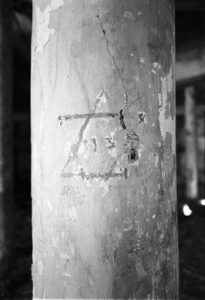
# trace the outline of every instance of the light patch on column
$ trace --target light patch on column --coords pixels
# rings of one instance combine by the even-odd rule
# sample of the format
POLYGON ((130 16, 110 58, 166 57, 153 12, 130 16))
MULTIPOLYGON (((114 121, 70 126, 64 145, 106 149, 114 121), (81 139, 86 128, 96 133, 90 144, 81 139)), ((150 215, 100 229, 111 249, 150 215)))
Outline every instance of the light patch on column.
POLYGON ((36 44, 37 44, 35 48, 36 52, 43 52, 46 45, 49 41, 51 35, 55 33, 55 29, 49 27, 50 21, 51 13, 56 10, 60 8, 64 3, 63 4, 63 0, 53 0, 51 3, 51 5, 48 5, 42 12, 39 6, 36 7, 37 28, 38 29, 37 32, 36 44))
POLYGON ((75 207, 71 207, 70 209, 69 207, 68 214, 69 217, 72 221, 76 221, 77 219, 77 211, 75 207))
POLYGON ((135 20, 135 18, 133 14, 131 14, 133 13, 129 11, 125 11, 124 16, 124 17, 128 19, 135 20))
POLYGON ((39 275, 42 276, 43 274, 43 264, 41 260, 39 261, 38 262, 38 267, 39 275))
POLYGON ((173 118, 172 119, 171 112, 167 118, 166 116, 166 112, 167 108, 170 112, 171 110, 170 103, 167 102, 168 96, 168 94, 172 92, 173 90, 172 74, 172 70, 171 67, 169 72, 166 76, 161 78, 161 93, 158 94, 159 102, 159 121, 160 129, 163 140, 165 139, 166 135, 166 133, 170 133, 172 137, 172 150, 174 154, 176 152, 175 137, 175 117, 173 118))

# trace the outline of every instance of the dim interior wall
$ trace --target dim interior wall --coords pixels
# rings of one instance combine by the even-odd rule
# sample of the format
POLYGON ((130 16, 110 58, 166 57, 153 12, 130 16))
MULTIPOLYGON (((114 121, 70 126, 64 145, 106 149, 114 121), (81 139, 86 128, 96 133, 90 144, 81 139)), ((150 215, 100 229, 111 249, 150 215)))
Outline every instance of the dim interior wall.
MULTIPOLYGON (((204 160, 205 156, 205 110, 204 97, 205 99, 204 91, 204 87, 203 80, 198 80, 193 82, 193 87, 195 91, 194 95, 195 101, 195 125, 196 151, 197 159, 196 164, 198 175, 198 194, 196 200, 204 198, 205 192, 205 164, 204 160)), ((186 199, 186 172, 187 168, 186 147, 186 141, 185 118, 185 96, 184 92, 187 86, 187 85, 179 86, 177 88, 177 105, 176 109, 177 115, 177 130, 176 134, 177 150, 177 176, 178 194, 179 202, 183 203, 186 199)))
POLYGON ((10 0, 6 1, 4 0, 0 2, 0 258, 2 257, 11 239, 12 225, 12 199, 13 181, 12 146, 12 4, 10 0))
POLYGON ((33 287, 34 298, 144 298, 178 299, 178 266, 177 243, 175 153, 175 96, 173 67, 174 63, 174 14, 172 1, 157 2, 153 1, 110 0, 98 1, 36 1, 34 3, 34 12, 32 58, 32 180, 33 218, 33 287))

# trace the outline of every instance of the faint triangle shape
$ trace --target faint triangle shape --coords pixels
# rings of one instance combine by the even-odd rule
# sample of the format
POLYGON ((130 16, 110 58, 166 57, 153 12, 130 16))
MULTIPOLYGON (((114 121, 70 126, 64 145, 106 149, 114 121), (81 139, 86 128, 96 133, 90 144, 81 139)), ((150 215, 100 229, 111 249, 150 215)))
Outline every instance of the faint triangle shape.
POLYGON ((99 99, 99 101, 95 110, 95 113, 109 113, 109 104, 110 100, 109 98, 103 90, 97 98, 98 101, 99 99))

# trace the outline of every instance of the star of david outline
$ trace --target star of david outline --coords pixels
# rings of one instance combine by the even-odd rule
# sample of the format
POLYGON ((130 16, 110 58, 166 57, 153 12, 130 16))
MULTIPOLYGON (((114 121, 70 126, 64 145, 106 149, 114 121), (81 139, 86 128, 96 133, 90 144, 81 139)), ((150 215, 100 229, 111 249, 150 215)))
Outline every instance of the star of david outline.
POLYGON ((77 119, 84 119, 84 122, 80 129, 78 133, 78 138, 77 142, 70 147, 71 151, 68 156, 66 163, 61 174, 62 177, 66 178, 77 177, 81 177, 82 179, 89 180, 99 178, 106 180, 117 177, 120 178, 124 177, 127 178, 127 167, 121 172, 113 172, 116 165, 117 161, 115 161, 107 172, 101 173, 96 173, 92 172, 87 174, 81 166, 80 170, 81 171, 77 173, 66 171, 69 165, 77 159, 79 150, 83 139, 84 133, 90 121, 90 120, 100 118, 114 118, 119 117, 121 125, 125 130, 126 127, 124 123, 122 111, 119 112, 121 113, 99 112, 97 113, 96 111, 101 101, 104 91, 102 90, 96 99, 93 111, 91 113, 77 114, 71 114, 61 115, 57 118, 60 123, 77 119))

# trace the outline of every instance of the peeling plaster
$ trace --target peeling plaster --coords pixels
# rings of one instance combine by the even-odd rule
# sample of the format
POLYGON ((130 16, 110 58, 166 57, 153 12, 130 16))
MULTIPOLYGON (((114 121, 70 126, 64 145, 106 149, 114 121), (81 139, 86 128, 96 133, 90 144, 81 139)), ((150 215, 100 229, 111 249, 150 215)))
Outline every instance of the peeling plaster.
POLYGON ((160 68, 161 70, 161 66, 158 62, 154 62, 153 65, 154 68, 159 70, 160 68))
POLYGON ((42 12, 39 6, 36 7, 37 26, 36 51, 37 52, 43 52, 45 47, 49 40, 51 35, 55 33, 55 29, 49 27, 51 14, 54 11, 58 9, 64 4, 63 1, 64 0, 52 0, 51 5, 48 5, 42 12))
POLYGON ((133 20, 135 20, 135 18, 133 14, 129 11, 125 11, 124 16, 126 18, 133 20))
POLYGON ((173 91, 172 75, 172 71, 171 67, 169 72, 166 76, 161 78, 161 93, 158 94, 159 104, 159 121, 160 129, 163 140, 165 140, 167 132, 168 133, 170 133, 172 137, 172 150, 174 154, 176 150, 175 139, 175 116, 173 119, 170 112, 171 110, 170 103, 167 103, 168 95, 170 93, 173 91), (167 108, 169 112, 169 116, 167 118, 167 108))

